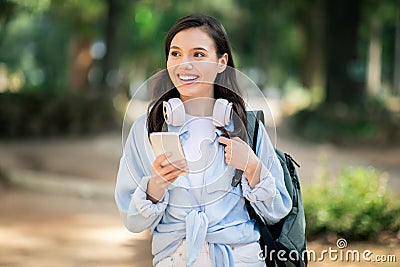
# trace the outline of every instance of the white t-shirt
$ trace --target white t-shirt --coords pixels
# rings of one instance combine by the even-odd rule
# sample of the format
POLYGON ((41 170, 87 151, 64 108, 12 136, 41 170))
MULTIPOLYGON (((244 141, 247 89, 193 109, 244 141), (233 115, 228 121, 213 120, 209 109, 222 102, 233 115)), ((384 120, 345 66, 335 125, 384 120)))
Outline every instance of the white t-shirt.
MULTIPOLYGON (((184 142, 183 147, 189 170, 188 178, 191 187, 190 190, 196 202, 194 202, 198 205, 192 208, 201 210, 201 203, 202 191, 204 188, 204 173, 207 168, 215 156, 213 149, 209 145, 214 141, 215 135, 215 126, 211 117, 196 117, 186 114, 186 123, 189 135, 188 139, 184 142)), ((256 256, 260 250, 259 242, 253 242, 251 243, 232 246, 233 254, 235 265, 242 266, 265 266, 264 262, 259 260, 256 256), (254 255, 251 262, 247 263, 243 263, 243 255, 254 255)))
POLYGON ((213 156, 212 150, 210 150, 210 144, 214 141, 215 135, 215 127, 211 117, 196 117, 186 114, 186 124, 188 131, 188 139, 183 143, 183 148, 187 162, 189 172, 188 173, 188 177, 191 188, 190 189, 197 204, 200 205, 202 192, 204 185, 204 172, 211 162, 213 156))

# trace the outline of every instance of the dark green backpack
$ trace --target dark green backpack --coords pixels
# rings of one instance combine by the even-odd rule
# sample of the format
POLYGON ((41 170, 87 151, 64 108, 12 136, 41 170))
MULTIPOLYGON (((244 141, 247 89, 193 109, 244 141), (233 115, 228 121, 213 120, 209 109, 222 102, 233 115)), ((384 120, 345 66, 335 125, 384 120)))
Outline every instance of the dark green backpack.
MULTIPOLYGON (((274 225, 266 225, 260 217, 256 213, 248 201, 246 200, 247 208, 251 218, 255 220, 261 232, 260 245, 263 250, 265 261, 268 267, 273 266, 291 266, 300 267, 307 266, 308 261, 306 253, 305 219, 305 215, 303 206, 299 179, 296 170, 296 165, 300 167, 291 156, 277 149, 274 149, 283 169, 285 184, 292 200, 292 208, 288 215, 274 225)), ((255 150, 257 141, 257 135, 260 121, 264 124, 264 116, 263 111, 247 111, 248 144, 255 150)), ((237 174, 231 185, 237 184, 237 174)))

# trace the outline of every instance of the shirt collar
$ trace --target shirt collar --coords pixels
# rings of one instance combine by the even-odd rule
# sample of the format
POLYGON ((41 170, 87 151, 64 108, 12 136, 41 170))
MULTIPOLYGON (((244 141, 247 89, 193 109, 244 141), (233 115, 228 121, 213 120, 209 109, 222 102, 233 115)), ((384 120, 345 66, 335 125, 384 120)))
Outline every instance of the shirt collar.
MULTIPOLYGON (((223 127, 224 129, 225 127, 225 130, 229 132, 233 132, 234 128, 234 124, 232 119, 231 119, 229 124, 223 127)), ((215 127, 215 131, 218 136, 221 136, 222 135, 222 131, 216 128, 215 127)))
POLYGON ((187 132, 188 130, 187 125, 185 124, 182 126, 178 126, 168 125, 168 132, 176 132, 180 134, 178 135, 181 135, 187 132))

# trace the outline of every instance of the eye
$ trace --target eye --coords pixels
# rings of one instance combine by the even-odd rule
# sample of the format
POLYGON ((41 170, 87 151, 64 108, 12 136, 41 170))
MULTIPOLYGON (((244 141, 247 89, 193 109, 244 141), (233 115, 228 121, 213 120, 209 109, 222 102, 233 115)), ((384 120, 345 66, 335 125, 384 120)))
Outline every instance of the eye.
POLYGON ((170 54, 170 56, 176 57, 181 55, 180 54, 178 51, 171 51, 170 54))
POLYGON ((205 54, 201 52, 195 52, 194 55, 194 57, 205 57, 205 54))

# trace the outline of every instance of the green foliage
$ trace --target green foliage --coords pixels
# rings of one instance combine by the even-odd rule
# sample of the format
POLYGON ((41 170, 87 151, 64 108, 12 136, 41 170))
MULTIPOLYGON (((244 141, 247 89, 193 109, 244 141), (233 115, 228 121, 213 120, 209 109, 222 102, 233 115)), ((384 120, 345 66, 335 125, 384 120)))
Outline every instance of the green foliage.
POLYGON ((395 234, 400 230, 400 202, 394 199, 387 190, 385 182, 384 175, 376 170, 371 168, 357 167, 359 168, 345 168, 334 181, 328 181, 326 178, 321 185, 304 190, 303 194, 307 225, 307 233, 310 238, 323 234, 334 233, 343 237, 349 240, 371 240, 377 237, 380 233, 387 232, 395 234))
POLYGON ((388 110, 383 103, 377 102, 371 102, 363 107, 351 107, 342 103, 331 105, 325 105, 299 111, 291 117, 291 125, 294 131, 305 138, 316 141, 328 141, 341 144, 354 145, 359 144, 392 145, 400 141, 397 136, 400 136, 400 125, 399 114, 388 110))
POLYGON ((13 4, 17 5, 22 9, 24 9, 32 12, 41 13, 47 10, 51 2, 51 0, 33 0, 35 1, 29 0, 5 0, 5 2, 9 2, 9 4, 13 4))
MULTIPOLYGON (((120 88, 128 88, 133 80, 143 80, 165 66, 163 47, 164 38, 169 29, 178 18, 194 12, 205 13, 216 17, 222 22, 229 35, 236 61, 236 65, 240 70, 253 69, 259 73, 258 85, 262 88, 272 87, 282 89, 291 79, 308 87, 313 79, 321 80, 321 87, 328 70, 319 55, 327 48, 320 39, 309 36, 320 36, 311 25, 319 24, 326 25, 324 18, 336 9, 316 8, 317 3, 328 1, 296 0, 269 1, 259 0, 240 1, 236 0, 206 0, 202 1, 162 0, 67 0, 2 0, 0 4, 0 64, 4 64, 7 68, 6 78, 19 77, 24 88, 16 87, 15 91, 30 88, 48 93, 57 93, 72 85, 73 69, 77 66, 79 53, 73 49, 76 40, 83 39, 89 45, 95 42, 105 43, 107 53, 101 58, 91 58, 90 73, 99 73, 100 81, 94 85, 106 88, 106 75, 116 67, 124 77, 120 88)), ((399 9, 396 0, 379 1, 373 0, 362 1, 363 17, 360 28, 363 33, 356 41, 362 44, 358 56, 350 66, 338 63, 341 69, 346 69, 360 79, 364 78, 371 20, 376 18, 380 21, 382 29, 382 88, 391 88, 394 72, 394 38, 396 13, 399 9)), ((359 135, 375 136, 381 126, 367 121, 353 124, 351 120, 348 124, 357 126, 344 131, 357 139, 359 135)), ((345 54, 350 50, 343 48, 338 54, 345 54)), ((86 87, 95 86, 89 81, 86 87)), ((357 88, 348 88, 351 93, 357 88)), ((3 86, 0 90, 9 90, 3 86)), ((328 31, 322 35, 330 35, 328 31)), ((325 128, 325 124, 317 127, 325 128)))
POLYGON ((34 93, 8 94, 0 94, 0 137, 5 138, 30 137, 37 137, 61 135, 70 135, 93 134, 110 130, 114 130, 118 128, 116 122, 117 116, 109 97, 96 95, 72 94, 63 94, 53 95, 34 93))
POLYGON ((239 50, 239 56, 244 65, 260 68, 263 72, 265 81, 268 85, 276 87, 282 87, 287 80, 292 77, 300 77, 299 69, 302 41, 301 31, 296 22, 293 9, 299 8, 299 6, 293 2, 275 1, 252 0, 250 1, 236 1, 240 11, 240 16, 237 17, 232 28, 233 32, 230 36, 235 48, 239 50))
POLYGON ((35 87, 37 91, 44 91, 51 92, 60 90, 65 87, 66 79, 68 40, 69 30, 67 26, 54 17, 47 14, 40 15, 40 16, 26 12, 20 12, 17 18, 11 21, 8 26, 7 34, 0 45, 0 62, 6 64, 9 75, 18 74, 21 78, 24 87, 31 89, 35 87))
POLYGON ((56 17, 59 23, 63 22, 72 28, 73 32, 72 35, 76 34, 80 35, 93 36, 101 30, 102 23, 107 13, 106 1, 100 0, 88 0, 84 1, 76 0, 70 0, 66 1, 62 0, 51 0, 51 6, 50 11, 48 15, 56 17))

